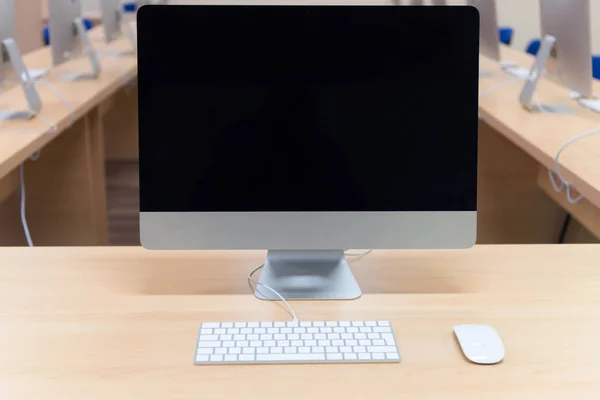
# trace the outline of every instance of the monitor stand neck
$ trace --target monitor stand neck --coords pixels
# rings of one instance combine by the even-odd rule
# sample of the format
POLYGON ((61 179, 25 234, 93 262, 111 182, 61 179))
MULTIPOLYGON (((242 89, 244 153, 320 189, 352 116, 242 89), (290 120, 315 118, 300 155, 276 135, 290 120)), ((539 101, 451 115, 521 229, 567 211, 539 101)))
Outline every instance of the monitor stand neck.
MULTIPOLYGON (((313 250, 293 251, 269 250, 267 256, 267 260, 260 276, 259 282, 272 288, 281 294, 285 299, 298 300, 344 300, 355 299, 361 296, 361 291, 351 271, 343 250, 313 250)), ((255 294, 259 299, 268 300, 279 300, 276 295, 264 287, 258 286, 255 294)))

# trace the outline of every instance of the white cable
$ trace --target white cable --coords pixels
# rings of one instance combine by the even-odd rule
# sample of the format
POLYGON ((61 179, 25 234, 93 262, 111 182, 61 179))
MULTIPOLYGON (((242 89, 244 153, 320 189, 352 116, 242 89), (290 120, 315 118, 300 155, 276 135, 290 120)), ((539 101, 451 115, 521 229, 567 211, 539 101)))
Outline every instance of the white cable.
POLYGON ((24 164, 21 164, 19 168, 20 182, 20 212, 21 220, 27 243, 29 247, 34 247, 26 217, 26 192, 25 187, 24 168, 24 164))
POLYGON ((70 121, 69 126, 72 126, 75 122, 75 110, 73 105, 60 91, 56 86, 42 79, 39 79, 34 82, 39 83, 50 89, 59 99, 63 101, 63 102, 69 110, 70 114, 70 121))
POLYGON ((248 275, 248 281, 253 283, 257 286, 263 287, 269 290, 277 296, 286 305, 289 312, 293 318, 294 323, 299 321, 293 309, 290 304, 286 301, 284 297, 279 294, 276 290, 267 285, 261 283, 252 278, 253 274, 264 267, 266 264, 262 264, 252 270, 248 275))

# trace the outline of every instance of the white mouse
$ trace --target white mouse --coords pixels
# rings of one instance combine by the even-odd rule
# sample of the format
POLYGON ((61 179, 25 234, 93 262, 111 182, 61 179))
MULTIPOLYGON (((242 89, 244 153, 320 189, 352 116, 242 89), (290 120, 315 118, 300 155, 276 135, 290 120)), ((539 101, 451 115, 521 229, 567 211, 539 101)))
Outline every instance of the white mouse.
POLYGON ((462 350, 466 358, 472 362, 478 364, 496 364, 503 360, 504 356, 504 346, 502 341, 496 330, 492 326, 484 325, 466 324, 464 325, 455 325, 453 328, 462 350))

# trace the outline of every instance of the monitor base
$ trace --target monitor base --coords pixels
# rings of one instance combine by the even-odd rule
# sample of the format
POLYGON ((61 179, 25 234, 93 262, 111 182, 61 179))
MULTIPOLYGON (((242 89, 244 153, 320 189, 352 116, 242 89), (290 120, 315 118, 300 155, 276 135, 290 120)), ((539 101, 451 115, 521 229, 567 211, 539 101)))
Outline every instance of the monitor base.
MULTIPOLYGON (((359 298, 362 293, 354 277, 344 254, 344 250, 284 251, 268 251, 267 260, 260 276, 259 282, 272 288, 287 300, 347 300, 359 298)), ((276 295, 264 287, 258 286, 255 291, 255 297, 264 300, 280 300, 276 295)))
POLYGON ((579 101, 580 104, 585 107, 593 111, 598 112, 600 113, 600 100, 594 99, 581 98, 579 101))

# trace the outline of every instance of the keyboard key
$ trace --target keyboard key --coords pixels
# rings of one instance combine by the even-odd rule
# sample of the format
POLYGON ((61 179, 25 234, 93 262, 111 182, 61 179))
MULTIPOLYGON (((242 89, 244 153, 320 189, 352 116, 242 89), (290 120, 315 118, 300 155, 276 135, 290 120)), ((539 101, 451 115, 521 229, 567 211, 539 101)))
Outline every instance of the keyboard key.
POLYGON ((313 328, 307 328, 307 332, 313 334, 313 333, 317 333, 319 332, 319 328, 315 327, 311 327, 313 328))
POLYGON ((269 348, 265 347, 260 347, 262 348, 257 348, 256 351, 257 354, 268 354, 269 352, 269 348))
POLYGON ((270 353, 273 354, 278 354, 283 353, 283 348, 281 347, 271 347, 270 349, 270 353))
POLYGON ((267 347, 276 347, 276 342, 274 341, 264 341, 264 346, 267 347))
POLYGON ((286 335, 282 334, 275 334, 274 337, 275 340, 284 340, 286 339, 286 335))
POLYGON ((309 346, 312 347, 317 346, 317 341, 315 340, 306 340, 305 342, 305 346, 309 346))
POLYGON ((326 353, 338 353, 339 351, 338 352, 338 347, 326 347, 325 349, 326 353))
POLYGON ((261 334, 259 338, 261 340, 273 340, 273 335, 269 334, 261 334))
POLYGON ((344 346, 340 347, 340 352, 343 353, 350 353, 352 352, 352 348, 348 346, 344 346))
POLYGON ((241 354, 242 349, 237 347, 233 347, 235 348, 229 348, 228 351, 229 354, 241 354))
POLYGON ((246 323, 244 322, 236 322, 235 324, 234 322, 234 327, 239 328, 244 328, 246 327, 246 323))
POLYGON ((341 338, 339 334, 335 333, 329 333, 331 334, 327 334, 327 339, 332 340, 339 340, 341 338))
POLYGON ((302 344, 304 344, 302 340, 292 340, 290 344, 290 345, 296 347, 300 347, 304 345, 302 344))
POLYGON ((216 348, 214 352, 216 354, 227 354, 227 349, 225 348, 216 348))
POLYGON ((264 328, 269 328, 273 327, 273 323, 271 322, 262 322, 261 321, 260 326, 264 328))
POLYGON ((202 326, 202 328, 220 328, 220 324, 218 323, 203 323, 202 326))
POLYGON ((389 327, 374 327, 373 330, 373 332, 382 333, 391 333, 392 331, 393 330, 389 327))
POLYGON ((256 341, 250 341, 250 347, 262 347, 262 341, 258 340, 254 340, 256 341))
POLYGON ((341 336, 341 339, 347 340, 349 339, 353 339, 353 335, 349 333, 343 333, 339 336, 341 336))
POLYGON ((242 349, 242 354, 254 354, 255 350, 255 348, 250 347, 246 347, 242 349))
POLYGON ((238 357, 239 356, 235 355, 227 354, 229 355, 225 355, 224 360, 227 361, 237 361, 238 357))
POLYGON ((266 332, 266 328, 254 328, 253 331, 256 334, 265 334, 266 332))
POLYGON ((224 328, 233 328, 234 326, 233 322, 223 322, 222 324, 221 322, 221 327, 224 328))
POLYGON ((236 347, 248 347, 249 342, 244 340, 245 341, 236 341, 236 347))
POLYGON ((240 331, 241 334, 250 334, 252 333, 252 329, 250 328, 242 328, 240 331))
POLYGON ((380 339, 378 340, 373 340, 372 342, 374 346, 385 346, 386 344, 386 342, 384 340, 380 339))
POLYGON ((387 345, 393 345, 395 344, 395 340, 393 334, 381 334, 382 339, 384 339, 385 340, 387 345))
POLYGON ((362 321, 352 321, 352 326, 356 327, 360 327, 364 326, 364 322, 362 321))
POLYGON ((257 322, 249 322, 247 325, 248 327, 253 328, 257 328, 259 327, 259 323, 257 322))
POLYGON ((286 340, 278 340, 277 342, 277 346, 280 347, 285 347, 290 346, 290 341, 286 340))
POLYGON ((303 340, 311 340, 313 339, 313 335, 309 333, 305 334, 300 335, 300 338, 303 340))
POLYGON ((342 346, 344 345, 344 341, 342 340, 332 340, 332 345, 335 346, 342 346))
POLYGON ((385 358, 385 354, 381 353, 373 353, 372 356, 373 359, 376 360, 384 360, 385 358))
POLYGON ((219 336, 217 335, 201 335, 199 339, 201 341, 214 341, 219 340, 219 336))
POLYGON ((330 340, 319 340, 318 343, 319 346, 330 346, 331 344, 330 340))
POLYGON ((325 348, 324 347, 316 346, 317 347, 312 347, 312 353, 323 353, 325 352, 325 348))
POLYGON ((310 321, 301 321, 300 323, 300 327, 311 327, 312 325, 310 321))
POLYGON ((197 350, 197 354, 212 354, 213 352, 213 348, 198 348, 197 350))
POLYGON ((223 334, 219 336, 219 340, 224 341, 229 341, 233 340, 233 336, 231 335, 229 335, 223 334))
POLYGON ((224 356, 222 355, 211 355, 210 357, 210 361, 213 362, 220 362, 224 360, 224 356))
POLYGON ((279 332, 279 328, 267 328, 267 333, 270 334, 278 334, 279 332))
POLYGON ((388 321, 378 321, 378 326, 388 327, 390 326, 390 322, 388 321))
POLYGON ((380 339, 380 334, 378 333, 371 333, 367 334, 367 337, 372 340, 375 339, 380 339))
POLYGON ((209 360, 209 355, 197 355, 196 358, 196 362, 208 362, 209 360))
POLYGON ((327 355, 327 359, 330 360, 341 360, 343 359, 343 355, 340 353, 328 353, 327 355))
POLYGON ((355 353, 366 353, 366 347, 362 346, 355 346, 353 349, 355 353))
POLYGON ((337 327, 338 325, 337 321, 327 321, 326 324, 327 327, 337 327))
POLYGON ((323 333, 332 333, 333 331, 334 330, 330 327, 322 327, 321 329, 320 327, 320 332, 323 333))
POLYGON ((221 334, 226 334, 226 329, 222 328, 217 328, 219 329, 214 329, 214 334, 223 335, 221 334))
POLYGON ((358 328, 356 327, 349 327, 348 329, 347 327, 347 332, 350 333, 355 333, 359 332, 358 328))
POLYGON ((233 347, 235 346, 235 342, 233 341, 226 341, 224 342, 223 343, 223 347, 233 347))
POLYGON ((357 360, 358 357, 357 354, 353 353, 346 353, 344 354, 343 355, 345 360, 357 360))
POLYGON ((274 327, 281 328, 286 326, 286 323, 284 322, 275 322, 274 325, 274 327))
POLYGON ((285 327, 287 328, 281 328, 280 331, 282 334, 291 334, 292 332, 292 328, 285 327))
POLYGON ((346 340, 345 343, 347 346, 357 346, 358 344, 358 340, 354 340, 354 339, 352 340, 346 340))
POLYGON ((259 340, 259 335, 257 334, 250 334, 249 336, 248 334, 246 340, 252 341, 259 340))
POLYGON ((400 358, 399 354, 397 353, 386 353, 386 355, 387 359, 394 360, 399 360, 400 358))
POLYGON ((297 328, 293 328, 293 333, 298 334, 302 334, 306 333, 307 328, 301 327, 295 327, 297 328))
POLYGON ((287 347, 285 348, 284 349, 284 353, 293 354, 297 353, 297 348, 295 347, 287 347))
POLYGON ((327 338, 326 334, 318 333, 320 334, 315 334, 314 337, 316 340, 325 340, 327 338))
POLYGON ((370 360, 371 358, 371 354, 367 353, 359 353, 358 356, 359 359, 362 360, 370 360))
POLYGON ((227 329, 227 334, 239 334, 240 332, 239 328, 231 328, 227 329))
POLYGON ((347 330, 343 327, 335 327, 334 329, 333 327, 333 332, 336 333, 345 333, 346 331, 347 330))
POLYGON ((371 327, 377 326, 377 322, 375 321, 366 321, 365 324, 366 326, 371 327))
POLYGON ((339 323, 338 323, 340 327, 349 327, 351 326, 351 322, 349 321, 339 321, 339 323))
POLYGON ((367 339, 367 337, 365 333, 358 333, 354 334, 355 339, 367 339))
POLYGON ((255 355, 253 354, 243 354, 239 356, 239 361, 255 361, 255 355))
POLYGON ((299 323, 295 321, 290 321, 286 322, 286 327, 290 328, 294 328, 299 326, 299 323))
POLYGON ((306 354, 260 354, 256 356, 257 361, 320 361, 325 360, 325 355, 312 353, 306 354))
POLYGON ((211 347, 212 348, 219 347, 221 346, 221 342, 219 341, 199 341, 198 343, 198 347, 201 348, 211 347))
POLYGON ((309 353, 311 352, 311 348, 309 347, 299 347, 298 350, 299 353, 309 353))
POLYGON ((213 329, 207 328, 203 329, 201 329, 200 334, 203 335, 208 335, 213 334, 213 329))
POLYGON ((321 327, 325 326, 325 322, 323 321, 314 321, 313 324, 314 327, 321 327))
POLYGON ((359 328, 360 332, 363 333, 370 333, 372 332, 372 328, 370 327, 363 327, 359 328))
POLYGON ((391 353, 396 352, 396 347, 392 346, 370 346, 366 349, 371 353, 391 353))
POLYGON ((364 346, 371 346, 372 344, 371 340, 367 339, 363 340, 359 340, 359 345, 364 346))

